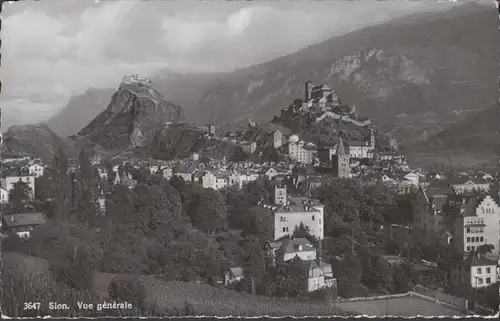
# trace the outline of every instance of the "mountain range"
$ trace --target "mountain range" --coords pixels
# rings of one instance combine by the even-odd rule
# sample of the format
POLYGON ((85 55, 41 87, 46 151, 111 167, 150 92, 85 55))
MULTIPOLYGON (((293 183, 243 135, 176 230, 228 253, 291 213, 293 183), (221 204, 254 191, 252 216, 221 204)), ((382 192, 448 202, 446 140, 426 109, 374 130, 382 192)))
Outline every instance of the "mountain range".
MULTIPOLYGON (((498 30, 498 15, 492 8, 470 3, 442 13, 422 13, 341 35, 291 54, 257 65, 227 73, 209 74, 186 74, 160 71, 151 77, 159 94, 181 106, 189 122, 201 124, 214 123, 218 128, 231 129, 247 123, 249 117, 258 123, 267 122, 295 99, 303 97, 305 79, 317 84, 327 83, 346 101, 354 105, 361 116, 371 118, 382 131, 396 136, 399 144, 417 148, 449 148, 468 149, 460 144, 465 140, 456 140, 452 143, 454 133, 460 132, 459 128, 466 128, 470 132, 483 132, 481 123, 471 120, 478 116, 477 111, 491 112, 498 99, 498 30)), ((115 89, 90 89, 72 100, 47 123, 58 135, 67 136, 77 133, 107 108, 115 89)), ((88 136, 89 131, 85 129, 80 132, 88 136)))

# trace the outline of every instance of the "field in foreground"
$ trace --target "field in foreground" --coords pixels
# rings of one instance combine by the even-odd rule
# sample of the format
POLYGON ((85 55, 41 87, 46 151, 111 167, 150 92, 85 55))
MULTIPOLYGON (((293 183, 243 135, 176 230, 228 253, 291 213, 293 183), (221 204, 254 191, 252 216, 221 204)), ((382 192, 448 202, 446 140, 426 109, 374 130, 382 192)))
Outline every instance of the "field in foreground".
MULTIPOLYGON (((158 315, 171 316, 176 311, 183 310, 188 302, 195 315, 220 316, 259 316, 263 315, 276 316, 320 316, 337 315, 344 316, 349 314, 335 307, 331 308, 326 302, 303 302, 291 299, 287 300, 258 296, 252 299, 250 295, 202 284, 174 281, 165 281, 149 276, 126 276, 127 278, 137 280, 144 290, 144 300, 148 306, 153 306, 158 315)), ((46 277, 50 275, 46 261, 38 258, 11 252, 3 252, 2 257, 4 265, 17 272, 34 276, 31 280, 35 282, 39 281, 40 295, 42 301, 46 277)), ((96 273, 91 297, 99 297, 98 301, 106 300, 108 286, 115 275, 103 273, 96 273)))
POLYGON ((406 296, 408 297, 391 298, 387 300, 383 299, 349 302, 336 303, 335 306, 347 312, 353 312, 357 314, 381 317, 388 315, 402 317, 410 317, 419 315, 424 317, 437 316, 463 316, 464 314, 457 309, 454 309, 417 296, 406 296))

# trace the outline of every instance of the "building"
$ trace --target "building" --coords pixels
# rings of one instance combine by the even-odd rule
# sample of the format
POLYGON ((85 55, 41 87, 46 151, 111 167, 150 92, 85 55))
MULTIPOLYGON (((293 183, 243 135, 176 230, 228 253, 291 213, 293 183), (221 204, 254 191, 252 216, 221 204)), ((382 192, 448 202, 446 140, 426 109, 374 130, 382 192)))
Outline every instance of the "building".
POLYGON ((341 136, 339 136, 339 140, 337 144, 337 149, 335 154, 332 159, 332 165, 335 176, 339 178, 350 178, 350 157, 348 153, 346 153, 343 141, 341 136))
POLYGON ((244 277, 244 271, 242 267, 234 267, 229 269, 228 270, 224 275, 224 283, 226 287, 231 284, 237 282, 241 281, 244 277))
POLYGON ((279 247, 275 253, 275 258, 276 262, 286 262, 295 258, 295 257, 299 257, 303 261, 309 261, 316 260, 317 256, 317 251, 311 242, 310 242, 305 238, 287 238, 282 241, 278 241, 279 247))
POLYGON ((133 179, 132 178, 131 174, 128 174, 128 175, 124 172, 123 171, 120 176, 120 173, 121 172, 116 172, 116 175, 114 181, 113 180, 114 185, 121 184, 129 188, 130 189, 134 188, 137 184, 137 181, 133 179))
POLYGON ((2 227, 7 231, 16 233, 19 237, 24 238, 29 238, 31 235, 31 231, 39 226, 48 223, 43 213, 23 213, 21 214, 17 214, 3 215, 2 220, 2 227))
POLYGON ((324 231, 323 227, 324 223, 324 205, 315 200, 309 199, 306 197, 295 197, 290 199, 287 203, 277 208, 274 212, 274 240, 277 240, 285 236, 292 236, 296 228, 303 224, 310 234, 320 239, 320 240, 324 239, 324 231))
POLYGON ((102 180, 107 181, 108 179, 108 170, 105 165, 99 164, 95 166, 95 169, 97 174, 102 180))
POLYGON ((192 152, 191 159, 194 161, 198 161, 199 159, 199 153, 195 153, 197 152, 193 153, 192 152))
POLYGON ((214 124, 208 124, 207 127, 208 127, 208 131, 209 135, 215 135, 216 133, 216 129, 214 124))
POLYGON ((461 195, 469 193, 475 191, 481 192, 485 192, 487 193, 490 189, 491 186, 489 182, 474 182, 471 180, 466 180, 468 181, 461 183, 463 182, 452 184, 450 184, 453 189, 457 195, 461 195))
POLYGON ((473 197, 469 198, 465 198, 460 210, 460 215, 455 222, 454 233, 454 238, 453 242, 456 249, 461 253, 466 253, 475 251, 480 245, 491 244, 493 247, 492 254, 496 255, 499 254, 500 244, 500 207, 489 194, 483 198, 479 198, 473 197))
POLYGON ((324 262, 320 260, 314 260, 309 262, 307 270, 307 291, 312 292, 324 288, 337 288, 337 280, 333 274, 331 265, 324 262))
POLYGON ((287 145, 287 153, 290 159, 299 162, 303 164, 309 164, 313 163, 314 157, 317 151, 317 147, 312 143, 306 143, 300 140, 295 142, 291 140, 287 145))
POLYGON ((8 204, 9 202, 9 191, 2 187, 0 187, 0 204, 8 204))
POLYGON ((241 145, 243 151, 248 154, 253 154, 255 152, 256 148, 256 142, 243 142, 241 145))
POLYGON ((285 186, 281 185, 276 185, 274 189, 274 203, 277 205, 281 205, 286 204, 287 200, 287 190, 285 186))
POLYGON ((30 189, 31 193, 31 197, 33 198, 35 194, 35 177, 33 176, 21 176, 20 173, 11 173, 10 175, 1 180, 1 187, 8 191, 9 192, 13 189, 16 183, 21 182, 25 183, 30 189))
POLYGON ((201 178, 203 188, 209 188, 216 189, 216 185, 217 181, 216 176, 210 172, 205 172, 201 178))
POLYGON ((36 178, 43 176, 45 167, 39 164, 33 164, 28 166, 28 171, 30 175, 36 178))
POLYGON ((283 140, 283 136, 281 132, 278 130, 274 131, 274 132, 272 136, 273 138, 273 148, 277 149, 281 147, 282 145, 283 140))
POLYGON ((498 271, 498 262, 490 259, 478 253, 472 253, 463 260, 452 265, 450 277, 450 283, 456 288, 469 293, 473 289, 485 287, 497 283, 499 278, 498 271))

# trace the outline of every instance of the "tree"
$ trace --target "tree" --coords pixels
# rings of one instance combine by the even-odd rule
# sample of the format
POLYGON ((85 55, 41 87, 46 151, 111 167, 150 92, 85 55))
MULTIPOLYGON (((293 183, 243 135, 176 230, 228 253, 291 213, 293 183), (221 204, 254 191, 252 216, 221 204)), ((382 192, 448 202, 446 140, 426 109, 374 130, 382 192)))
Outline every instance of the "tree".
POLYGON ((221 194, 212 189, 199 189, 194 192, 192 200, 187 204, 187 213, 194 225, 203 231, 212 235, 219 229, 226 228, 226 207, 221 194))
POLYGON ((12 188, 9 193, 9 200, 12 206, 12 209, 17 213, 24 213, 27 209, 27 205, 31 202, 32 198, 32 190, 30 186, 24 182, 20 181, 14 183, 12 188))
POLYGON ((54 155, 54 158, 48 170, 44 171, 44 175, 49 175, 53 180, 55 188, 55 196, 53 204, 54 216, 61 219, 67 219, 69 214, 71 204, 71 200, 70 196, 72 192, 72 186, 70 178, 68 174, 68 159, 63 149, 60 147, 54 155))
POLYGON ((494 247, 492 244, 483 244, 485 245, 481 245, 476 248, 476 252, 479 253, 484 254, 491 253, 493 251, 494 247))

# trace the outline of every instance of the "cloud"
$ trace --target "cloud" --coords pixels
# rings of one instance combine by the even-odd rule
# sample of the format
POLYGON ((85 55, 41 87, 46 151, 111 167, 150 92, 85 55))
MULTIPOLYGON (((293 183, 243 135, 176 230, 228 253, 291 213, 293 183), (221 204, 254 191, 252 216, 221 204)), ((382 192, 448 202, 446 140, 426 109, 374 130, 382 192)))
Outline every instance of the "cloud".
POLYGON ((341 33, 394 16, 430 9, 430 3, 365 2, 361 5, 356 2, 334 1, 315 2, 305 1, 250 2, 152 1, 103 1, 99 2, 67 1, 20 2, 4 6, 1 35, 3 40, 1 77, 3 84, 0 105, 13 123, 38 122, 63 106, 71 96, 81 93, 91 87, 115 87, 124 75, 133 73, 148 74, 163 68, 205 71, 222 71, 258 63, 286 54, 341 33), (382 16, 373 16, 374 10, 388 13, 382 16))

